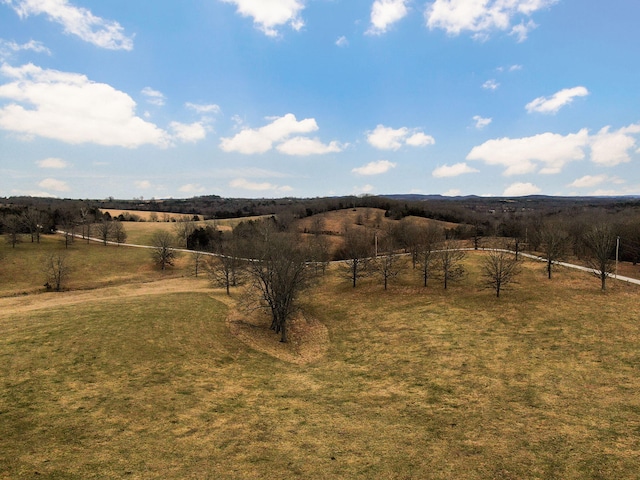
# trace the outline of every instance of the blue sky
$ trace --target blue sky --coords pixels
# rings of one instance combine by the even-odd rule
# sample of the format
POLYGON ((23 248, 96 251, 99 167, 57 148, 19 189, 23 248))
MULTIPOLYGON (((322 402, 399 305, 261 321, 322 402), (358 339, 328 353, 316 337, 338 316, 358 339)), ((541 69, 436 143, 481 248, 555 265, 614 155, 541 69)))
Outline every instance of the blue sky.
POLYGON ((0 196, 43 195, 71 198, 177 198, 213 194, 228 197, 309 197, 334 195, 410 193, 457 195, 639 195, 640 189, 640 68, 638 62, 640 2, 625 0, 289 0, 108 0, 0 0, 0 196))

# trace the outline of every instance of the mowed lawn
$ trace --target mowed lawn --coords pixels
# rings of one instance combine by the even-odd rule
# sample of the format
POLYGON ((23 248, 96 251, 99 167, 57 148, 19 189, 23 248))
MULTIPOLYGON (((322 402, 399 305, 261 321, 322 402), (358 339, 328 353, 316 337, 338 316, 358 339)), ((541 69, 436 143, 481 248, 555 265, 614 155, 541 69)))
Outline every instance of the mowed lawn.
POLYGON ((201 281, 192 278, 196 292, 154 294, 106 299, 97 297, 78 304, 0 314, 0 478, 212 478, 257 478, 576 479, 640 479, 640 289, 610 282, 610 290, 601 294, 598 280, 583 273, 560 269, 549 282, 540 264, 526 263, 518 284, 505 291, 500 299, 479 284, 479 253, 467 257, 468 277, 446 291, 435 281, 425 290, 411 272, 384 291, 380 282, 370 277, 354 290, 335 268, 303 298, 305 314, 325 324, 331 341, 323 359, 296 366, 252 349, 231 335, 225 322, 229 307, 221 291, 201 291, 201 281))

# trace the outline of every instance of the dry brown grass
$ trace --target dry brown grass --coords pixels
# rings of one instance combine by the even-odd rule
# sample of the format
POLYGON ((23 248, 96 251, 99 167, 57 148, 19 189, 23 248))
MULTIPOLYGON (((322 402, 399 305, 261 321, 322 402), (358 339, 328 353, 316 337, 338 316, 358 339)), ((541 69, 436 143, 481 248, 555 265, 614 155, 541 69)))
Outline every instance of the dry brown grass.
MULTIPOLYGON (((133 210, 111 209, 101 209, 101 212, 110 214, 114 218, 120 215, 130 215, 138 217, 143 221, 148 222, 155 218, 156 222, 176 221, 181 220, 185 217, 191 219, 193 215, 166 212, 154 211, 133 210)), ((203 216, 198 215, 202 220, 203 216)))
MULTIPOLYGON (((345 225, 355 226, 359 225, 385 230, 398 221, 391 219, 385 217, 385 210, 374 208, 358 207, 360 208, 346 209, 327 212, 304 218, 299 220, 297 225, 298 231, 313 231, 314 220, 321 219, 323 226, 323 230, 334 235, 340 235, 344 233, 345 225)), ((422 225, 432 224, 440 226, 444 228, 456 228, 457 224, 429 219, 416 217, 407 217, 408 220, 422 225)))
POLYGON ((232 312, 240 292, 230 299, 193 278, 171 278, 150 283, 135 281, 84 292, 27 296, 0 300, 0 332, 0 478, 235 478, 624 479, 639 478, 640 450, 640 325, 637 306, 640 288, 612 282, 609 291, 601 294, 597 280, 583 273, 560 268, 551 282, 544 277, 544 265, 527 262, 519 282, 497 299, 478 282, 480 254, 471 253, 466 261, 469 276, 445 292, 435 280, 426 290, 410 269, 385 292, 380 282, 370 277, 354 289, 334 270, 303 299, 306 318, 294 322, 292 345, 282 346, 261 319, 232 312))

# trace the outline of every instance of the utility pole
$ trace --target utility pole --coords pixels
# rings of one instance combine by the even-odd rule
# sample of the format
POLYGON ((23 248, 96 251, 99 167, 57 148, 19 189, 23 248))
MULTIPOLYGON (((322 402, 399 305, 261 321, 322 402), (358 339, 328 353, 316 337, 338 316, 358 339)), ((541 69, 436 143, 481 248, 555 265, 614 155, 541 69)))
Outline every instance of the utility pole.
POLYGON ((619 252, 620 240, 620 236, 617 236, 616 251, 616 256, 615 275, 616 280, 618 277, 618 264, 619 252))

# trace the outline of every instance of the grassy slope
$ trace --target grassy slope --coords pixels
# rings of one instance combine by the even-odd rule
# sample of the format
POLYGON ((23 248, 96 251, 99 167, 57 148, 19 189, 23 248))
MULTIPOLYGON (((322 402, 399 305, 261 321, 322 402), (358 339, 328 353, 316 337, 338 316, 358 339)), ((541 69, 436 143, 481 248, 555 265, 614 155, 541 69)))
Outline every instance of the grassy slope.
MULTIPOLYGON (((225 325, 226 307, 209 294, 186 293, 105 300, 20 314, 0 313, 0 478, 42 478, 542 478, 637 478, 640 459, 640 327, 637 314, 638 288, 618 284, 602 295, 596 280, 578 272, 559 270, 552 281, 545 280, 541 265, 528 263, 521 280, 498 300, 478 285, 478 257, 468 256, 469 277, 446 292, 434 284, 424 291, 411 273, 386 291, 371 278, 354 290, 334 272, 305 299, 306 310, 328 327, 332 343, 325 359, 299 367, 251 350, 229 334, 225 325)), ((133 266, 149 262, 148 254, 118 247, 95 246, 85 251, 86 260, 105 262, 94 272, 96 285, 113 283, 108 265, 120 258, 118 278, 129 283, 160 276, 152 269, 141 274, 133 266)))

